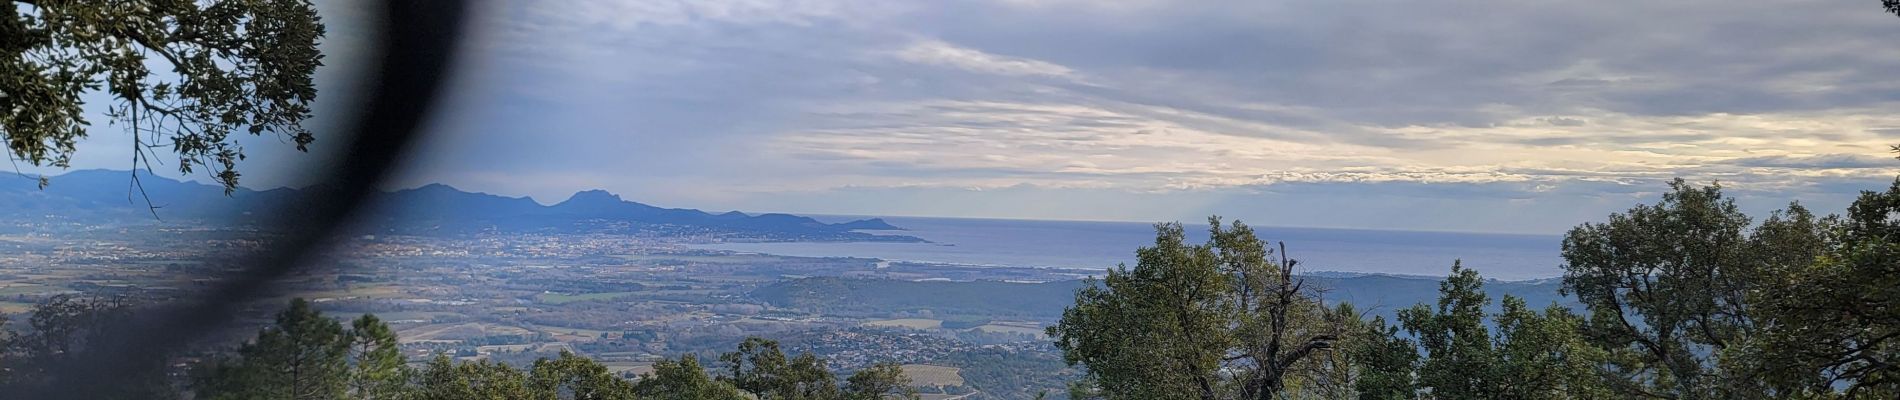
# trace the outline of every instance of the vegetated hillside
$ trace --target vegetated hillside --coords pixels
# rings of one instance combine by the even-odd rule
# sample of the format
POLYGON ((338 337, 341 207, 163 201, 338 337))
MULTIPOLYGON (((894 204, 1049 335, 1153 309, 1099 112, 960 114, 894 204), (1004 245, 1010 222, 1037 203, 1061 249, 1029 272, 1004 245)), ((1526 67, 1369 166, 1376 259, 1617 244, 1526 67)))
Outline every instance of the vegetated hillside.
POLYGON ((890 224, 886 221, 880 218, 869 218, 841 223, 832 225, 837 227, 858 230, 908 230, 890 224))
MULTIPOLYGON (((965 282, 816 277, 783 281, 760 288, 751 293, 754 298, 782 307, 844 316, 871 316, 894 312, 929 310, 938 315, 961 315, 995 317, 1056 318, 1074 301, 1073 293, 1085 283, 1079 280, 1041 283, 1015 283, 992 281, 973 281, 965 282)), ((1351 302, 1359 311, 1393 320, 1397 310, 1421 303, 1436 303, 1441 278, 1409 276, 1364 275, 1345 277, 1309 277, 1307 284, 1324 289, 1327 303, 1351 302)), ((1484 290, 1494 301, 1508 295, 1524 298, 1529 305, 1539 308, 1555 303, 1578 309, 1574 301, 1558 294, 1559 284, 1553 280, 1520 282, 1487 282, 1484 290)))

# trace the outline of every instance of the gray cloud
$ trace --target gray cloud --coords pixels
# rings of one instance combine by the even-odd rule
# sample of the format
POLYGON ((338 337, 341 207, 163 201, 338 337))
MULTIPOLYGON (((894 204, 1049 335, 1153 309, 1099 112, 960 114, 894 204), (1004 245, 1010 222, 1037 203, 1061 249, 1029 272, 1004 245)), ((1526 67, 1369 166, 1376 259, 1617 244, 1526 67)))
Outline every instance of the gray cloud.
POLYGON ((1809 156, 1772 156, 1752 157, 1730 160, 1725 163, 1747 167, 1786 168, 1811 169, 1862 169, 1867 168, 1894 169, 1900 166, 1900 162, 1892 158, 1855 154, 1825 154, 1809 156))
MULTIPOLYGON (((750 210, 854 203, 841 197, 862 195, 900 205, 912 193, 970 189, 1004 200, 1002 193, 1128 193, 1130 200, 1168 197, 1241 208, 1240 198, 1287 200, 1309 195, 1363 208, 1403 205, 1405 196, 1429 198, 1442 210, 1484 204, 1566 217, 1557 209, 1622 206, 1673 176, 1729 182, 1762 198, 1778 189, 1807 194, 1878 180, 1900 119, 1887 111, 1900 104, 1900 52, 1881 39, 1900 33, 1900 25, 1865 4, 1697 0, 1533 3, 1503 0, 1463 0, 1429 3, 1377 0, 1081 2, 1069 0, 940 2, 745 1, 629 2, 503 2, 484 22, 474 70, 413 181, 465 179, 493 192, 562 197, 559 185, 512 183, 500 176, 562 177, 664 203, 750 210), (788 192, 805 193, 810 203, 789 202, 788 192), (1342 201, 1355 192, 1383 201, 1342 201)), ((957 210, 968 215, 997 214, 1009 201, 972 201, 992 208, 957 210)), ((1135 215, 1102 206, 1083 209, 1107 217, 1135 215)))
POLYGON ((1586 125, 1587 121, 1578 118, 1558 117, 1550 117, 1546 118, 1539 119, 1552 125, 1569 127, 1582 126, 1586 125))

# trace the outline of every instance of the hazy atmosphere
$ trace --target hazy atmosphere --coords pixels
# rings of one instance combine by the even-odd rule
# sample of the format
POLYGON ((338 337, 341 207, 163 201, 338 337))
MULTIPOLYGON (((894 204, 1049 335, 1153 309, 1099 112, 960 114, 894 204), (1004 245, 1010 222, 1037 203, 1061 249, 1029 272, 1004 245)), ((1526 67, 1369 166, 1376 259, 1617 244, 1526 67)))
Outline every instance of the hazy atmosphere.
MULTIPOLYGON (((440 182, 469 190, 558 202, 579 189, 600 188, 662 206, 814 213, 1140 221, 1197 220, 1215 213, 1270 225, 1557 234, 1580 221, 1651 198, 1673 177, 1721 182, 1753 213, 1798 200, 1826 209, 1842 208, 1857 192, 1892 180, 1888 145, 1900 140, 1900 83, 1890 78, 1900 63, 1889 18, 1851 1, 1520 2, 1236 1, 1183 7, 1164 2, 996 1, 941 3, 759 2, 500 2, 483 11, 452 102, 398 186, 440 182)), ((362 28, 344 2, 319 2, 332 28, 319 85, 340 88, 362 28)), ((249 187, 297 185, 277 164, 298 164, 295 154, 262 138, 251 150, 273 155, 246 162, 249 187)), ((83 145, 75 167, 125 169, 128 148, 107 131, 83 145)), ((318 108, 349 95, 340 89, 320 97, 318 108)))

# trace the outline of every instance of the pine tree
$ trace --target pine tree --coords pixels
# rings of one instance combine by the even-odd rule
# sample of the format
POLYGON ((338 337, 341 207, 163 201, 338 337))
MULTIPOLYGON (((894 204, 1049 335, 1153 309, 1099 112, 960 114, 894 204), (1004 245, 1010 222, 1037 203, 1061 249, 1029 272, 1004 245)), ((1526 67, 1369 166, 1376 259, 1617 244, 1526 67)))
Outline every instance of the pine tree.
POLYGON ((1359 400, 1398 400, 1415 398, 1413 378, 1419 357, 1415 343, 1399 336, 1400 329, 1398 325, 1388 325, 1383 317, 1375 316, 1369 320, 1362 320, 1348 337, 1351 342, 1347 347, 1347 353, 1357 369, 1353 384, 1359 400))
POLYGON ((1455 262, 1450 276, 1441 283, 1440 296, 1435 308, 1422 304, 1400 311, 1399 318, 1404 329, 1418 340, 1424 356, 1418 368, 1416 386, 1437 399, 1578 399, 1613 398, 1596 374, 1596 366, 1603 361, 1602 352, 1586 344, 1579 331, 1582 319, 1554 304, 1541 313, 1528 308, 1521 298, 1506 295, 1502 301, 1501 312, 1492 317, 1495 332, 1486 327, 1488 296, 1482 292, 1482 281, 1477 273, 1455 262))
POLYGON ((1398 317, 1405 330, 1417 338, 1425 356, 1419 371, 1418 385, 1430 389, 1433 396, 1451 399, 1470 399, 1499 398, 1495 390, 1501 386, 1500 377, 1492 370, 1498 363, 1498 358, 1493 352, 1488 331, 1484 327, 1484 309, 1489 300, 1481 290, 1481 281, 1475 271, 1462 268, 1461 263, 1454 262, 1451 276, 1441 283, 1440 296, 1435 308, 1422 304, 1400 311, 1398 317))
POLYGON ((214 366, 207 382, 201 385, 205 390, 201 395, 209 399, 280 400, 323 400, 343 398, 347 393, 350 374, 348 360, 350 341, 340 323, 323 316, 302 299, 292 299, 289 308, 279 313, 274 324, 263 329, 253 341, 242 346, 237 353, 237 358, 214 366))
POLYGON ((364 314, 352 322, 347 337, 349 341, 349 354, 351 365, 349 384, 351 398, 365 400, 380 400, 397 398, 406 383, 409 374, 395 334, 387 325, 371 314, 364 314))

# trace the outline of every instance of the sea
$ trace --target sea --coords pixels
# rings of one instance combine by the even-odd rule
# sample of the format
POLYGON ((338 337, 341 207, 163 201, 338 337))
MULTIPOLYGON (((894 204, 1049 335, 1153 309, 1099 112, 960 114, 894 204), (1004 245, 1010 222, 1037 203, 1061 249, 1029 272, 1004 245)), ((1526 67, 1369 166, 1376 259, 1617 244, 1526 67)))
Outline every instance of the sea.
MULTIPOLYGON (((1057 268, 1099 271, 1124 263, 1132 267, 1136 248, 1154 243, 1155 232, 1153 223, 914 217, 880 217, 903 231, 863 231, 868 233, 915 236, 930 243, 829 242, 714 243, 693 246, 697 248, 807 257, 861 257, 885 260, 982 266, 1057 268)), ((1548 279, 1561 276, 1560 235, 1541 235, 1254 226, 1257 235, 1271 243, 1284 243, 1288 254, 1300 263, 1303 273, 1381 274, 1441 277, 1447 275, 1455 259, 1489 279, 1516 281, 1548 279)), ((1205 242, 1209 232, 1205 224, 1185 224, 1189 242, 1205 242)), ((812 216, 824 222, 842 222, 862 216, 812 216)))

